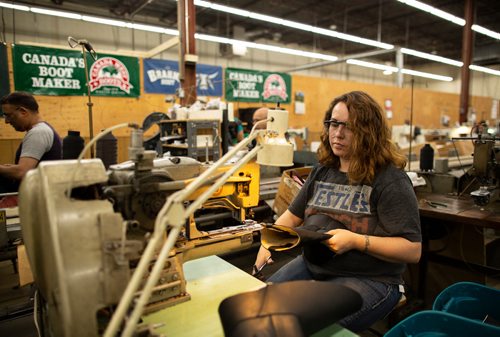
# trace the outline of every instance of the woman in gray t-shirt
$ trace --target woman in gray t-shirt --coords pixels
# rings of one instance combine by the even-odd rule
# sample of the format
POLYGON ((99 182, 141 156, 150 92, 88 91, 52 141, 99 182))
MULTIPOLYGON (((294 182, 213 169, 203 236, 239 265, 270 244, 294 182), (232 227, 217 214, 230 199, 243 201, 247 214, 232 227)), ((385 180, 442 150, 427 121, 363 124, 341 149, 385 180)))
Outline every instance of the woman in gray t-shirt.
MULTIPOLYGON (((421 233, 417 200, 410 180, 403 171, 406 164, 406 158, 399 154, 390 139, 390 132, 381 108, 369 95, 363 92, 355 91, 336 97, 325 114, 320 147, 318 151, 319 165, 313 169, 306 182, 293 202, 277 221, 277 225, 301 228, 332 235, 330 239, 318 243, 304 244, 302 254, 284 266, 269 278, 269 282, 282 282, 296 280, 324 280, 341 284, 357 291, 363 299, 362 309, 343 319, 338 323, 355 332, 364 330, 390 312, 399 301, 403 289, 401 276, 407 263, 417 263, 421 255, 421 233)), ((270 252, 261 246, 255 264, 258 269, 270 256, 270 252)))

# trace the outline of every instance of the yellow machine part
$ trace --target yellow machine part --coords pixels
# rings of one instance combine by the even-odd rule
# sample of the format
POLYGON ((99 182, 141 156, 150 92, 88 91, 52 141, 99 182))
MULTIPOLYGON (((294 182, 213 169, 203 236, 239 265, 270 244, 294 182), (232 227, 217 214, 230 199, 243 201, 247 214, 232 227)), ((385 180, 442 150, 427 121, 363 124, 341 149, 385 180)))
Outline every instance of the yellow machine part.
MULTIPOLYGON (((229 199, 234 204, 239 207, 246 208, 257 206, 259 202, 260 182, 260 167, 254 160, 244 166, 236 172, 228 179, 224 185, 215 192, 210 199, 225 198, 229 199)), ((200 188, 190 196, 189 200, 194 200, 202 194, 209 186, 205 186, 200 188)), ((231 168, 230 166, 224 166, 217 173, 222 174, 231 168)))

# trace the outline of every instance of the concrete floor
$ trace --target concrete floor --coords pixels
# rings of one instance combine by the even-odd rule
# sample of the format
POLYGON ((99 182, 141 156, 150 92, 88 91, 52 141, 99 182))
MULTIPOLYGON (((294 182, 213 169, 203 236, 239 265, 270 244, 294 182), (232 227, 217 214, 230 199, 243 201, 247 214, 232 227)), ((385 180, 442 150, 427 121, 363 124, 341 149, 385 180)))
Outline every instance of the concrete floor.
POLYGON ((38 337, 33 319, 33 302, 34 288, 29 285, 23 287, 19 287, 18 274, 15 273, 11 261, 2 261, 0 264, 0 335, 7 337, 38 337))

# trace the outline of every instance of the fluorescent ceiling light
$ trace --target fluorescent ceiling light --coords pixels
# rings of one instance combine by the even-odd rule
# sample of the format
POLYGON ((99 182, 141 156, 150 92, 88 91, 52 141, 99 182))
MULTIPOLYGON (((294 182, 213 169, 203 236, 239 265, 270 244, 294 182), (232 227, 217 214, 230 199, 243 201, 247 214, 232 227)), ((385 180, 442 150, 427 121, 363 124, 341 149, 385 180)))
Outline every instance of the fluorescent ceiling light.
POLYGON ((500 76, 500 70, 496 70, 488 68, 475 65, 471 65, 470 64, 469 69, 486 73, 498 76, 500 76))
POLYGON ((75 19, 79 20, 82 19, 82 15, 74 13, 46 9, 40 8, 32 7, 30 11, 38 14, 42 14, 67 18, 71 19, 75 19))
POLYGON ((331 55, 312 52, 305 51, 294 49, 270 45, 256 43, 214 36, 196 33, 194 38, 201 40, 220 43, 227 44, 242 46, 249 48, 269 51, 291 55, 306 57, 311 58, 320 59, 328 61, 337 61, 338 57, 331 55))
POLYGON ((281 24, 286 26, 292 28, 300 30, 308 31, 312 31, 314 27, 309 25, 297 22, 286 20, 282 20, 282 22, 281 24))
POLYGON ((421 52, 414 50, 405 48, 401 48, 401 52, 404 54, 410 55, 431 60, 438 62, 447 64, 459 67, 463 67, 463 62, 454 60, 447 58, 427 53, 421 52))
POLYGON ((359 37, 353 35, 341 33, 331 30, 291 21, 279 18, 261 14, 222 5, 212 3, 212 2, 200 0, 194 0, 194 4, 198 6, 224 12, 235 15, 251 18, 257 20, 280 25, 288 27, 311 32, 341 39, 357 43, 368 45, 379 48, 386 49, 393 49, 394 45, 359 37))
MULTIPOLYGON (((120 27, 167 34, 177 36, 179 35, 177 30, 163 28, 163 27, 141 24, 129 23, 122 21, 109 19, 66 12, 62 12, 33 7, 30 10, 35 13, 44 14, 54 16, 59 16, 73 19, 77 19, 89 22, 120 27)), ((224 43, 234 45, 243 46, 254 49, 264 50, 291 55, 330 61, 334 61, 338 60, 338 57, 331 55, 275 46, 261 44, 250 42, 230 39, 202 34, 195 34, 196 39, 220 43, 224 43)), ((18 6, 14 7, 8 3, 0 2, 0 7, 19 9, 18 6)), ((22 6, 24 11, 29 11, 30 7, 22 6)))
POLYGON ((194 4, 201 7, 210 8, 214 10, 219 11, 230 13, 236 15, 248 17, 251 13, 249 11, 236 8, 234 8, 205 1, 194 1, 194 4))
POLYGON ((149 25, 132 23, 126 23, 127 28, 139 30, 152 32, 159 33, 176 36, 178 35, 178 31, 176 30, 164 28, 162 27, 149 25))
POLYGON ((385 49, 387 50, 394 49, 394 45, 381 42, 364 38, 358 37, 353 35, 342 33, 333 30, 323 29, 325 28, 312 27, 311 31, 318 34, 329 36, 349 41, 362 44, 368 45, 379 48, 385 49))
POLYGON ((498 33, 483 27, 475 24, 473 24, 471 28, 473 30, 477 32, 495 39, 500 40, 500 33, 498 33))
POLYGON ((440 17, 446 20, 454 23, 458 25, 464 26, 466 21, 464 19, 460 18, 441 10, 416 0, 399 0, 397 1, 401 2, 418 9, 429 13, 436 16, 440 17))
MULTIPOLYGON (((398 1, 406 4, 413 7, 427 12, 452 22, 461 26, 464 26, 466 22, 464 19, 455 16, 443 11, 431 6, 415 0, 398 0, 398 1)), ((479 33, 490 37, 495 39, 500 40, 500 33, 498 33, 478 25, 473 24, 471 29, 479 33)))
POLYGON ((96 23, 114 26, 122 27, 126 27, 127 23, 123 21, 108 19, 98 17, 83 15, 82 18, 83 21, 91 22, 96 23))
POLYGON ((433 79, 437 80, 450 82, 453 81, 453 78, 448 76, 438 75, 430 73, 418 71, 407 69, 401 69, 401 73, 421 77, 433 79))
POLYGON ((24 11, 28 11, 31 9, 27 6, 11 4, 11 3, 0 2, 0 7, 2 7, 6 8, 19 10, 24 11))
POLYGON ((356 59, 349 59, 345 61, 347 62, 346 63, 375 69, 384 71, 397 72, 399 71, 399 68, 380 64, 369 62, 356 59))
MULTIPOLYGON (((385 72, 398 72, 400 68, 380 64, 353 59, 347 59, 346 63, 375 69, 379 70, 383 70, 385 72)), ((433 74, 431 73, 417 71, 406 69, 401 69, 401 73, 414 76, 428 78, 437 80, 450 82, 454 79, 451 77, 433 74)))
MULTIPOLYGON (((0 7, 24 11, 31 11, 34 13, 80 20, 102 24, 165 34, 175 36, 179 35, 177 30, 156 26, 141 24, 129 23, 122 21, 84 15, 68 12, 58 11, 40 8, 17 5, 0 1, 0 7)), ((249 48, 264 50, 292 55, 331 61, 339 60, 336 56, 287 48, 254 43, 201 34, 195 34, 196 39, 220 43, 244 45, 249 48)), ((199 1, 195 0, 195 4, 211 8, 215 10, 220 10, 227 11, 231 13, 248 17, 253 16, 260 19, 267 19, 271 18, 280 24, 289 26, 293 28, 318 32, 316 33, 332 36, 347 36, 359 39, 366 42, 371 40, 356 37, 312 26, 262 15, 211 3, 206 1, 199 1)), ((409 49, 402 48, 402 52, 408 54, 458 66, 459 62, 434 55, 420 52, 409 49)), ((470 69, 483 72, 494 75, 500 76, 500 71, 488 68, 471 65, 470 69)), ((381 65, 376 65, 378 69, 395 72, 398 71, 398 68, 381 65), (390 70, 394 68, 397 70, 390 70)), ((369 62, 354 60, 346 63, 368 66, 369 62)), ((478 33, 481 29, 491 32, 483 27, 473 25, 478 33)), ((393 45, 385 45, 386 49, 392 49, 393 45)), ((445 77, 448 82, 451 77, 445 77)), ((429 74, 430 75, 443 77, 444 76, 429 74)), ((418 76, 414 70, 413 75, 418 76)), ((429 73, 417 72, 421 74, 427 74, 429 73)), ((494 35, 499 33, 492 32, 494 35)))

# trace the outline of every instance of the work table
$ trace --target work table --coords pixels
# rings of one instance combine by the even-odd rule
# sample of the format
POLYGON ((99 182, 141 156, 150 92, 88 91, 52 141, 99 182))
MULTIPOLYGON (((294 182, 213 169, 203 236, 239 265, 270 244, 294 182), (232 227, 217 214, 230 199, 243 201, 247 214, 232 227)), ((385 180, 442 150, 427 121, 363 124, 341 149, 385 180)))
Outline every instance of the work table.
POLYGON ((472 199, 469 195, 464 195, 459 197, 452 195, 428 193, 417 192, 417 197, 419 201, 419 209, 421 217, 430 217, 430 218, 469 224, 489 228, 500 229, 500 202, 496 201, 492 202, 486 206, 481 206, 475 205, 472 199))

